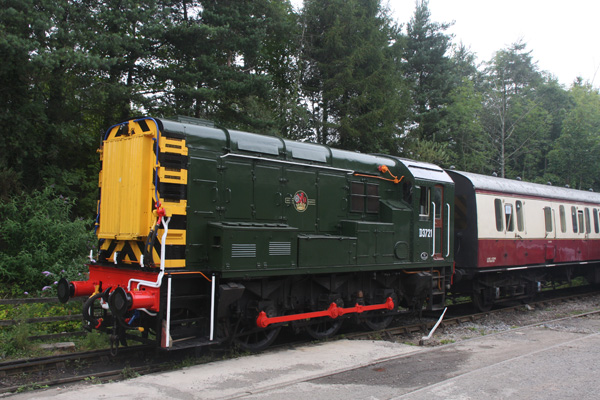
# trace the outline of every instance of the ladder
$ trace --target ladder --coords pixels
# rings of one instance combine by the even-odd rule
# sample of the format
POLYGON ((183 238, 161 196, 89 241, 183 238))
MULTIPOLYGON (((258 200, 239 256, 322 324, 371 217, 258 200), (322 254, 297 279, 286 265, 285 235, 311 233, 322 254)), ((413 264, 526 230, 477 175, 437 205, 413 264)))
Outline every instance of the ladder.
POLYGON ((445 288, 446 284, 445 269, 442 269, 439 273, 432 268, 430 271, 431 283, 429 289, 429 294, 427 300, 427 311, 433 311, 445 309, 446 292, 445 288))

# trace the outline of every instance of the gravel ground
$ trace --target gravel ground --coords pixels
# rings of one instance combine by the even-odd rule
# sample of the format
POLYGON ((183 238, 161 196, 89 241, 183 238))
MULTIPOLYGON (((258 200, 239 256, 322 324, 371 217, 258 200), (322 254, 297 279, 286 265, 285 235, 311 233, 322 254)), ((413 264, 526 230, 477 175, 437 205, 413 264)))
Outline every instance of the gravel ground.
MULTIPOLYGON (((469 339, 479 336, 491 334, 538 323, 545 322, 593 311, 600 310, 600 295, 566 301, 554 304, 525 304, 509 311, 498 312, 490 314, 473 322, 467 322, 456 325, 440 326, 430 340, 425 343, 426 346, 437 346, 469 339)), ((421 338, 426 335, 421 332, 402 335, 396 341, 412 345, 418 345, 421 338)), ((545 328, 563 330, 570 329, 558 322, 545 323, 545 328)))

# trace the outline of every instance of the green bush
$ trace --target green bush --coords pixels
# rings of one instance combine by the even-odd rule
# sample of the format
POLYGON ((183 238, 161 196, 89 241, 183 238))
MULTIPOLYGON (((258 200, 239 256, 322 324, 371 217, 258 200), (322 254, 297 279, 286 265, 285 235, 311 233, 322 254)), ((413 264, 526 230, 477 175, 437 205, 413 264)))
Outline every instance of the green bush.
POLYGON ((55 283, 61 277, 77 280, 84 279, 83 275, 88 268, 84 265, 90 250, 95 247, 95 237, 91 229, 93 220, 71 219, 70 213, 75 201, 56 194, 52 186, 40 191, 13 197, 9 201, 0 203, 0 280, 4 283, 1 295, 13 297, 22 296, 25 291, 32 294, 42 291, 55 291, 55 283))

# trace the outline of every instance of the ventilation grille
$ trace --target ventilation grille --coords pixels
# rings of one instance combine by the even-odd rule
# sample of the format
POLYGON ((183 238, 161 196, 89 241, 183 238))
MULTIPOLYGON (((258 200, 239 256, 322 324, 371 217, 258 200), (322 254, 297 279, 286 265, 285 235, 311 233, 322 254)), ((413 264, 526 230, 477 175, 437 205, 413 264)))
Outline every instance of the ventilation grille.
POLYGON ((269 256, 290 256, 291 254, 291 242, 269 242, 269 256))
POLYGON ((256 258, 256 244, 232 244, 232 258, 256 258))

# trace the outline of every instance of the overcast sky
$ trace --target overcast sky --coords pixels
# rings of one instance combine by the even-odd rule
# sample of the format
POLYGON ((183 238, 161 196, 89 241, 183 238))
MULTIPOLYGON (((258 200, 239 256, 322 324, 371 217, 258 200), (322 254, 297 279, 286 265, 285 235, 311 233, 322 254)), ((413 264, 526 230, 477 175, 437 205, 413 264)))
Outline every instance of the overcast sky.
MULTIPOLYGON (((504 0, 500 1, 482 0, 429 0, 429 7, 432 21, 442 23, 455 21, 455 25, 446 32, 455 35, 454 42, 462 42, 478 56, 478 62, 490 60, 495 52, 505 48, 522 38, 541 70, 547 71, 558 78, 559 82, 568 88, 578 75, 595 86, 600 87, 600 47, 598 41, 600 37, 600 0, 504 0)), ((404 24, 404 29, 414 14, 415 0, 388 0, 398 23, 404 24)))

